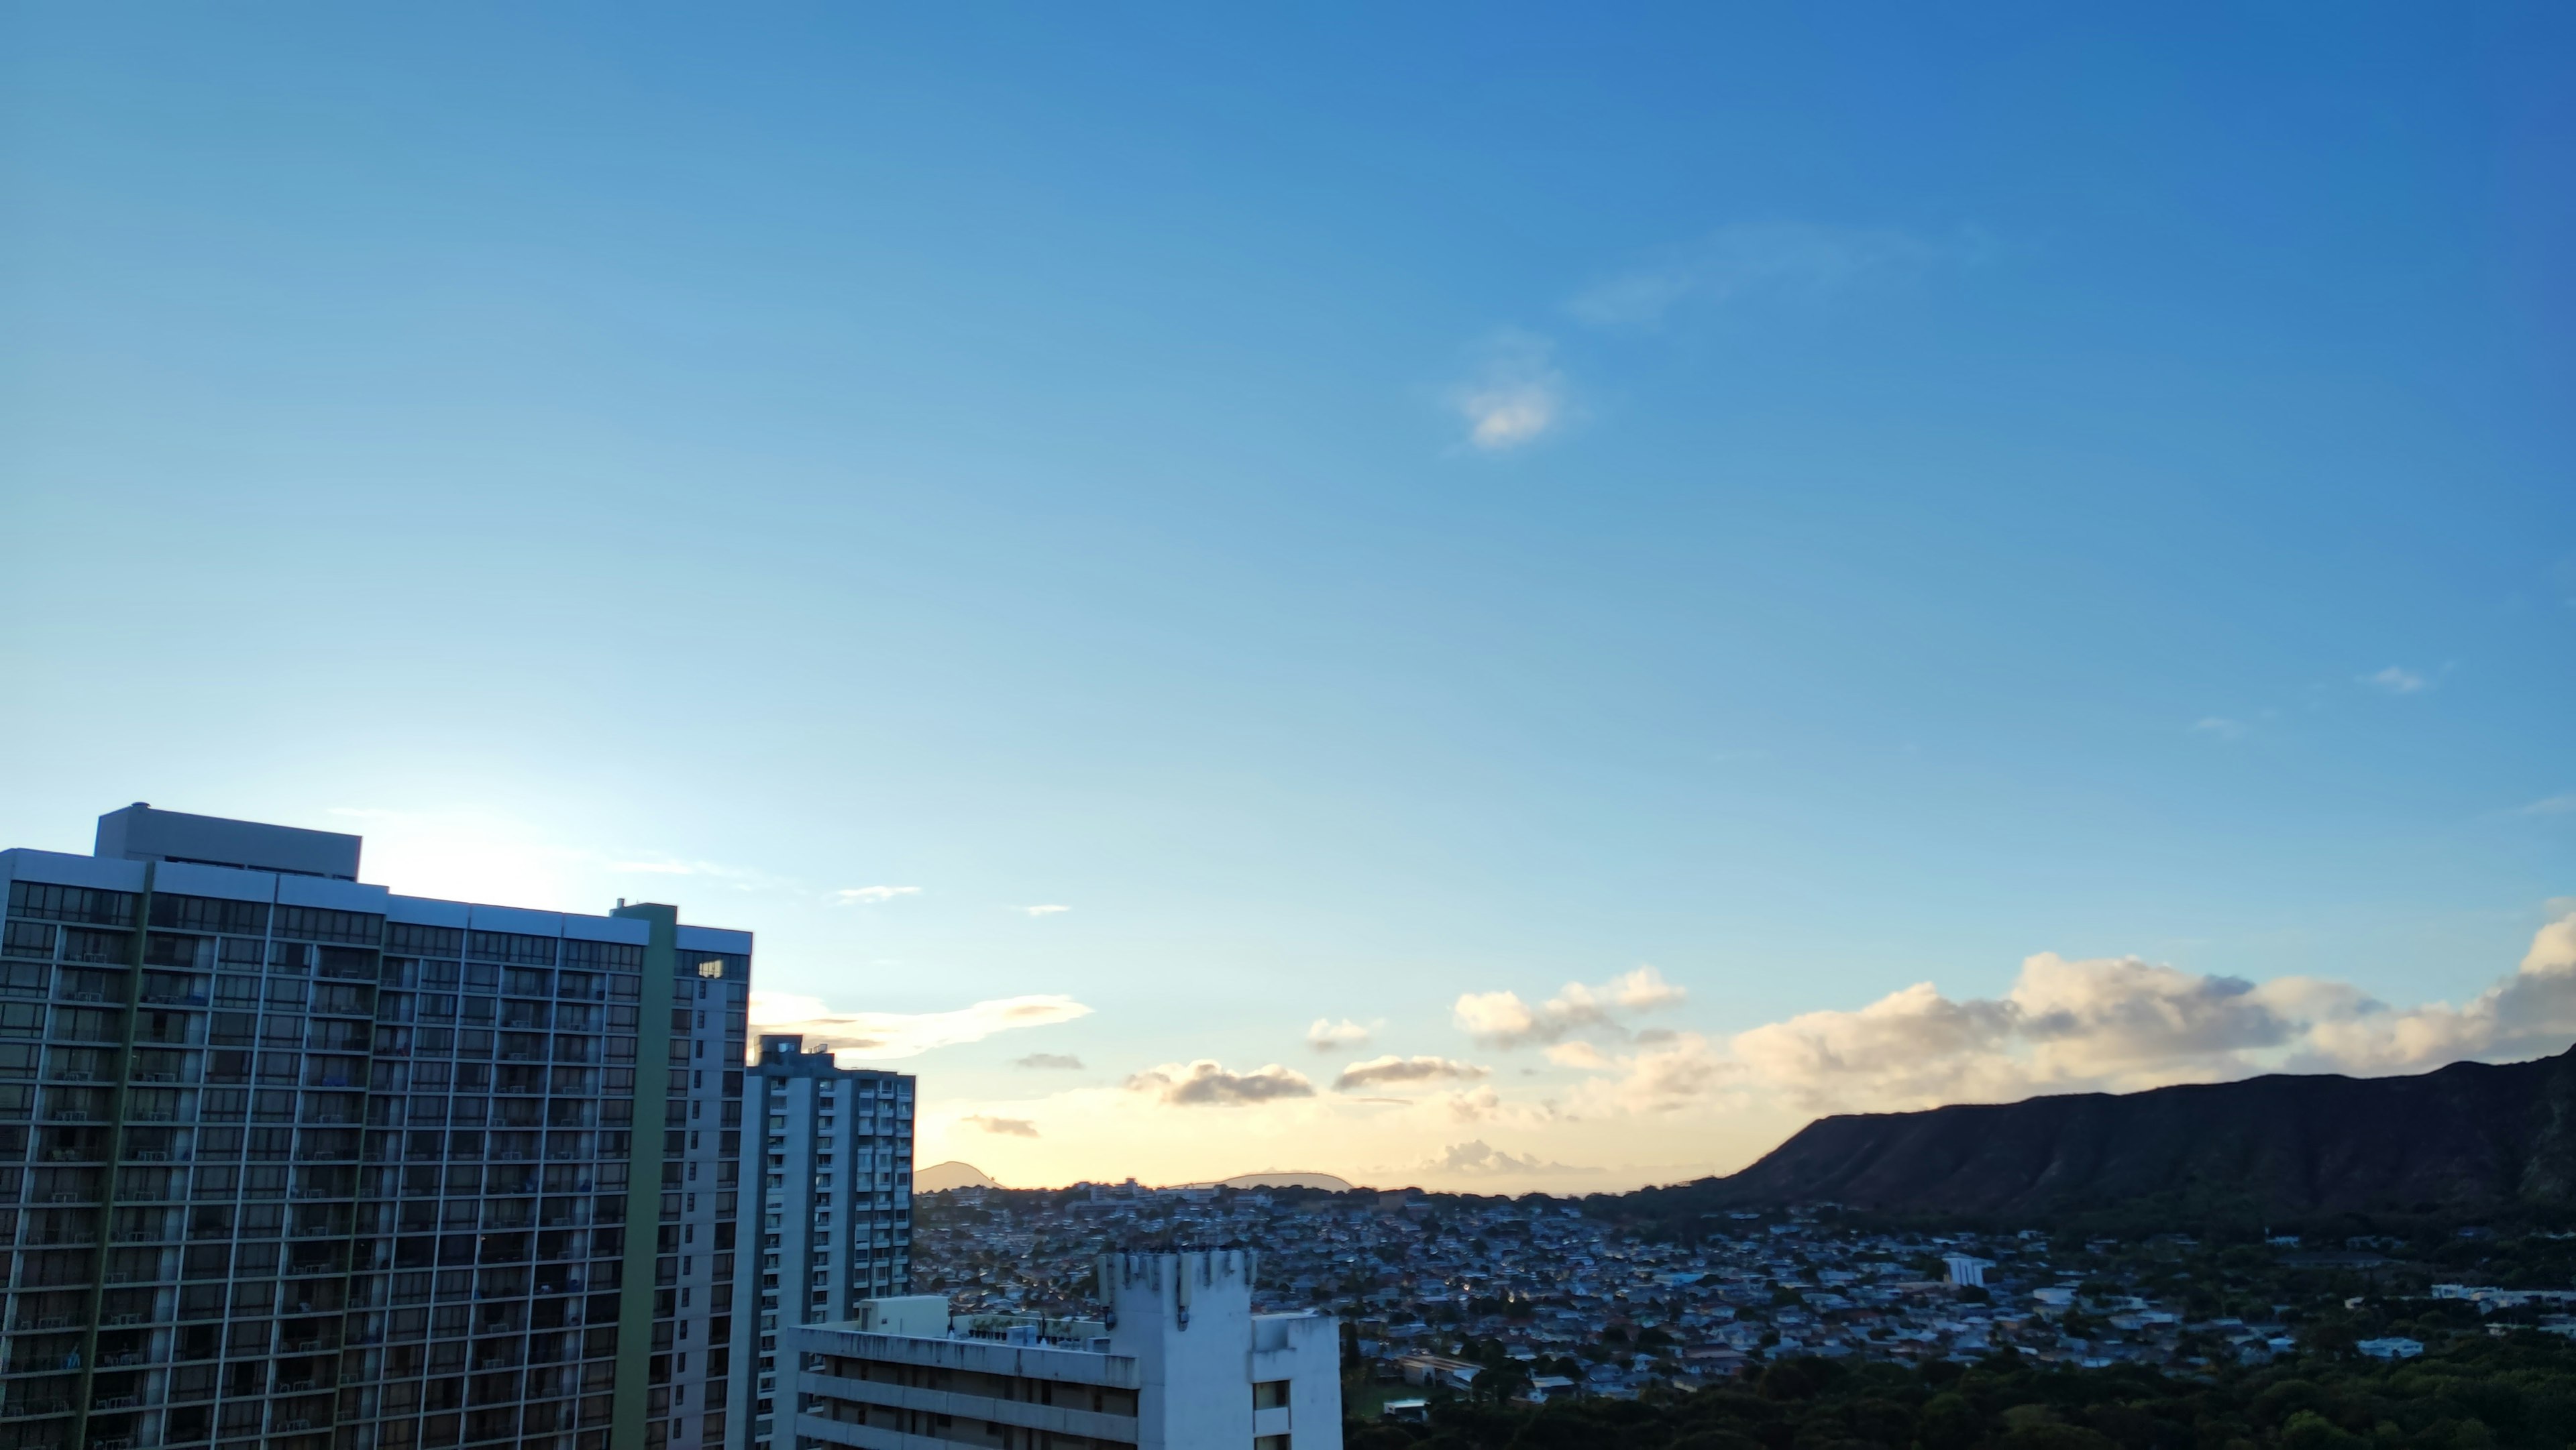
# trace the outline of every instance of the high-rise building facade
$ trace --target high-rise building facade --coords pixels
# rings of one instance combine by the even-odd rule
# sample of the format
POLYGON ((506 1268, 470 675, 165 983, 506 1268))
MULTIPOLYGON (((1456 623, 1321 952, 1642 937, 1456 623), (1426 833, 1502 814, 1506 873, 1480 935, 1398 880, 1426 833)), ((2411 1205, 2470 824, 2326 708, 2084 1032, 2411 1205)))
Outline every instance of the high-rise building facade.
POLYGON ((839 1068, 829 1047, 805 1051, 801 1035, 762 1035, 746 1086, 748 1129, 743 1144, 744 1233, 759 1240, 740 1255, 735 1319, 756 1322, 757 1344, 734 1359, 731 1446, 760 1450, 793 1444, 795 1367, 791 1357, 782 1376, 778 1334, 786 1327, 851 1318, 868 1300, 910 1293, 914 1078, 897 1073, 839 1068))
POLYGON ((211 1450, 382 1450, 481 1445, 620 1450, 724 1444, 751 936, 680 923, 673 907, 641 904, 596 917, 407 897, 358 881, 359 838, 136 807, 102 817, 94 855, 0 850, 0 1244, 8 1249, 0 1332, 0 1450, 204 1446, 211 1450))

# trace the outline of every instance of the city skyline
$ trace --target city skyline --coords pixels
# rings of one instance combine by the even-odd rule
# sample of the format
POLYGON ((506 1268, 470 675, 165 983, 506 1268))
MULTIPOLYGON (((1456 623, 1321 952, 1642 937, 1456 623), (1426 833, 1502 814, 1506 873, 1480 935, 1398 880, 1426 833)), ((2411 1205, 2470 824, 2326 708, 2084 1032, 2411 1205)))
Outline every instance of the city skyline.
POLYGON ((365 836, 368 879, 407 895, 586 913, 668 899, 761 934, 752 1029, 852 1043, 848 1063, 918 1076, 919 1161, 969 1160, 1007 1183, 1190 1182, 1273 1168, 1478 1191, 1619 1189, 1741 1167, 1816 1114, 2291 1070, 2400 1071, 2555 1051, 2576 1039, 2576 498, 2571 477, 2567 13, 2507 4, 2465 18, 2385 5, 2307 16, 1880 15, 793 15, 12 10, 0 23, 0 197, 1 654, 19 691, 0 841, 81 854, 97 814, 127 802, 365 836))

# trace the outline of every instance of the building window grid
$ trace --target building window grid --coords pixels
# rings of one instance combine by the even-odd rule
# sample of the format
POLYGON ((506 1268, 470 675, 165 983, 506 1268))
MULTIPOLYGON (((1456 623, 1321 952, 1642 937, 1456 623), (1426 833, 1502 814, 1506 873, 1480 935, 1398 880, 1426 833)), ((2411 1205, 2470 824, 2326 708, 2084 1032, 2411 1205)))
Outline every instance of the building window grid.
MULTIPOLYGON (((400 1170, 389 1162, 394 1135, 382 1128, 383 1114, 360 1104, 409 1102, 378 1090, 388 1085, 388 1078, 371 1074, 363 1081, 351 1064, 338 1077, 320 1076, 307 1083, 295 1070, 319 1046, 323 1061, 332 1060, 334 1048, 343 1064, 364 1063, 371 1048, 382 1051, 385 1044, 350 1039, 346 1033, 326 1033, 314 1024, 338 1018, 384 1022, 386 1014, 357 1008, 351 998, 320 1000, 299 992, 262 993, 244 996, 230 1022, 243 1042, 225 1050, 236 1055, 226 1065, 254 1083, 265 1077, 282 1085, 265 1091, 272 1096, 254 1097, 261 1089, 238 1090, 220 1106, 198 1114, 174 1107, 167 1120, 171 1134, 192 1130, 187 1150, 155 1149, 194 1164, 223 1171, 220 1176, 201 1173, 185 1201, 178 1198, 176 1188, 165 1186, 147 1200, 131 1190, 153 1191, 141 1179, 118 1184, 118 1241, 148 1241, 167 1248, 221 1249, 221 1265, 211 1265, 202 1252, 195 1261, 197 1277, 191 1278, 186 1260, 168 1295, 161 1294, 163 1273, 148 1276, 154 1287, 140 1291, 161 1302, 133 1305, 131 1298, 109 1302, 132 1306, 127 1313, 104 1316, 111 1345, 100 1350, 99 1372, 127 1371, 138 1381, 158 1371, 160 1396, 172 1406, 172 1415, 159 1427, 161 1443, 178 1445, 241 1432, 265 1433, 282 1445, 319 1426, 325 1430, 336 1417, 328 1398, 334 1389, 363 1386, 379 1412, 385 1407, 379 1396, 384 1383, 402 1384, 408 1372, 423 1372, 439 1353, 403 1355, 395 1345, 393 1362, 387 1362, 387 1349, 359 1347, 387 1345, 382 1309, 393 1298, 415 1295, 386 1293, 394 1239, 383 1231, 397 1226, 397 1205, 418 1201, 440 1202, 442 1228, 453 1214, 447 1206, 462 1202, 482 1206, 491 1181, 480 1178, 467 1198, 463 1177, 454 1171, 456 1157, 474 1157, 466 1143, 450 1139, 436 1185, 441 1191, 433 1201, 417 1192, 426 1185, 405 1180, 398 1195, 389 1176, 381 1180, 371 1196, 356 1179, 356 1174, 390 1175, 400 1170), (116 1347, 116 1331, 128 1331, 131 1338, 162 1324, 174 1324, 167 1364, 147 1364, 145 1350, 116 1347), (337 1362, 323 1368, 323 1361, 344 1352, 343 1329, 350 1330, 345 1343, 361 1356, 356 1377, 344 1376, 337 1362), (279 1140, 273 1143, 248 1137, 225 1123, 243 1120, 268 1124, 279 1140), (349 1252, 295 1256, 295 1251, 326 1239, 349 1252), (332 1296, 310 1286, 335 1284, 355 1290, 350 1302, 333 1304, 332 1296), (349 1136, 363 1129, 381 1132, 363 1156, 349 1136), (375 1212, 371 1220, 376 1234, 369 1236, 356 1211, 362 1197, 375 1212), (286 1173, 250 1175, 241 1170, 252 1165, 264 1170, 283 1166, 286 1173), (344 1203, 352 1210, 344 1217, 332 1217, 331 1209, 344 1203), (235 1309, 264 1306, 261 1312, 240 1315, 235 1309), (287 1161, 281 1166, 265 1160, 282 1153, 287 1161), (287 1236, 274 1241, 265 1236, 282 1232, 287 1236), (286 1298, 302 1291, 316 1297, 286 1298), (235 1152, 246 1155, 236 1167, 235 1152), (205 1321, 210 1311, 223 1317, 205 1321), (365 1373, 371 1362, 376 1373, 365 1373)), ((270 940, 245 943, 270 949, 237 954, 209 939, 202 940, 203 950, 185 950, 186 936, 174 935, 168 948, 157 956, 158 964, 194 972, 219 966, 247 975, 261 969, 289 978, 307 975, 317 963, 316 950, 301 944, 377 935, 382 923, 351 913, 307 914, 299 919, 278 922, 279 930, 294 930, 297 941, 270 940)), ((33 1069, 39 1042, 46 1070, 38 1082, 86 1083, 99 1078, 96 1048, 71 1048, 67 1057, 57 1023, 38 1018, 20 1024, 21 1034, 37 1040, 12 1046, 0 1040, 0 1079, 13 1068, 33 1069)), ((169 1049, 136 1048, 172 1052, 172 1060, 190 1065, 167 1076, 207 1093, 212 1085, 205 1069, 215 1048, 210 1033, 197 1033, 194 1024, 211 1018, 195 1010, 214 1006, 215 994, 182 991, 168 1004, 187 1013, 160 1013, 159 1025, 172 1029, 169 1049)), ((133 901, 115 902, 113 893, 90 893, 86 896, 27 889, 32 883, 11 883, 12 926, 23 920, 65 919, 112 923, 133 920, 133 901)), ((573 1404, 577 1391, 598 1389, 613 1348, 613 1331, 607 1336, 584 1335, 579 1353, 568 1353, 570 1342, 558 1340, 538 1351, 560 1364, 597 1356, 576 1378, 568 1370, 526 1384, 513 1395, 528 1396, 538 1405, 573 1404)), ((517 1299, 482 1298, 486 1328, 501 1327, 504 1333, 475 1341, 481 1360, 507 1363, 512 1373, 529 1358, 530 1318, 511 1311, 534 1300, 537 1283, 523 1277, 517 1299)), ((21 1324, 59 1328, 43 1310, 61 1306, 36 1297, 32 1315, 23 1312, 30 1297, 24 1279, 8 1305, 9 1353, 0 1365, 0 1393, 7 1393, 9 1411, 49 1413, 56 1409, 42 1393, 32 1395, 17 1391, 13 1372, 34 1357, 21 1351, 21 1324)), ((62 965, 53 969, 59 980, 68 983, 71 963, 81 961, 105 964, 122 955, 93 935, 83 940, 67 933, 12 930, 7 940, 24 955, 35 945, 60 946, 62 965)), ((442 1044, 402 1042, 389 1056, 403 1066, 426 1057, 445 1058, 450 1052, 470 1061, 490 1052, 489 1034, 477 1038, 475 1029, 462 1029, 442 1044)), ((403 1428, 385 1437, 385 1443, 456 1443, 445 1431, 454 1420, 426 1407, 416 1415, 382 1416, 380 1429, 403 1428), (424 1432, 414 1442, 413 1430, 424 1432)), ((544 1103, 558 1096, 586 1105, 603 1101, 603 1095, 582 1078, 562 1079, 549 1072, 543 1081, 523 1080, 516 1096, 544 1103)), ((563 1430, 599 1422, 605 1402, 582 1399, 576 1412, 548 1414, 548 1429, 563 1430)), ((248 924, 242 916, 192 915, 177 907, 153 912, 155 925, 248 924)), ((97 1392, 94 1409, 112 1414, 141 1403, 142 1395, 116 1392, 122 1387, 113 1382, 97 1392)), ((627 1159, 606 1157, 606 1139, 595 1139, 587 1159, 597 1186, 605 1186, 606 1175, 595 1171, 604 1162, 623 1166, 627 1159)), ((585 951, 582 958, 610 971, 640 966, 641 952, 630 948, 627 961, 603 960, 607 953, 585 951)), ((376 954, 368 951, 363 962, 342 961, 342 966, 363 965, 367 970, 341 972, 340 976, 377 979, 376 954)), ((436 1331, 454 1326, 422 1324, 429 1336, 398 1324, 392 1332, 436 1345, 436 1331)), ((523 940, 510 944, 509 956, 521 964, 532 964, 534 956, 523 940)), ((538 1201, 539 1180, 526 1179, 512 1196, 538 1201)), ((477 1428, 489 1435, 505 1433, 495 1415, 487 1410, 477 1428)), ((477 1286, 490 1295, 510 1287, 506 1280, 483 1279, 477 1286)), ((38 1162, 64 1161, 66 1153, 78 1156, 81 1145, 67 1145, 38 1162)), ((594 1263, 619 1261, 602 1253, 599 1239, 588 1244, 594 1263)), ((90 1184, 87 1212, 94 1217, 102 1184, 90 1184)), ((34 1149, 41 1140, 13 1133, 26 1141, 17 1147, 20 1156, 34 1149)), ((103 1036, 84 1018, 69 1023, 89 1035, 103 1036)), ((415 936, 401 943, 406 946, 436 946, 415 936)), ((556 1116, 549 1110, 538 1114, 538 1122, 553 1123, 556 1116)), ((541 1024, 530 1018, 514 1024, 531 1030, 541 1024)), ((354 1420, 370 1419, 363 1401, 354 1420)), ((601 1279, 594 1271, 583 1287, 596 1286, 601 1279)), ((89 1154, 103 1172, 103 1152, 89 1154)), ((626 1084, 626 1101, 632 1102, 631 1075, 626 1084)), ((128 1153, 128 1161, 157 1161, 128 1153)), ((575 1156, 567 1152, 553 1161, 571 1161, 575 1156)), ((14 1204, 21 1195, 13 1191, 5 1199, 14 1204)), ((12 1155, 0 1151, 0 1168, 12 1155)), ((119 976, 132 969, 118 962, 119 976)), ((18 1175, 22 1185, 27 1177, 22 1166, 18 1175)), ((511 985, 528 986, 532 977, 511 985)), ((43 983, 33 983, 41 996, 43 983)))

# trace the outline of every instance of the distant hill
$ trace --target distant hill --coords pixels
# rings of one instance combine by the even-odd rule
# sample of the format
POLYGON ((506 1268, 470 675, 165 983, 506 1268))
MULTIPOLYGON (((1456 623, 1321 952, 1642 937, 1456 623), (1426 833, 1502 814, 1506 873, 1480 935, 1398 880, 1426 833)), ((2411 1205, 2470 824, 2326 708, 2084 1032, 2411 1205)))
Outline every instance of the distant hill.
POLYGON ((927 1193, 974 1187, 992 1188, 1001 1186, 981 1170, 970 1164, 953 1160, 917 1170, 914 1175, 915 1192, 927 1193))
POLYGON ((2360 1213, 2479 1215, 2517 1207, 2576 1209, 2576 1049, 2556 1057, 2509 1065, 2461 1063, 2416 1076, 2356 1079, 2337 1075, 2271 1075, 2222 1084, 2175 1086, 2136 1093, 2050 1096, 1997 1105, 1958 1105, 1911 1113, 1833 1116, 1813 1123, 1736 1175, 1635 1194, 1633 1209, 1672 1218, 1710 1210, 1830 1202, 1871 1210, 2036 1221, 2056 1216, 2198 1208, 2229 1209, 2281 1222, 2360 1213))
POLYGON ((1208 1184, 1189 1185, 1193 1187, 1224 1187, 1238 1189, 1281 1188, 1308 1188, 1339 1192, 1350 1191, 1354 1186, 1344 1179, 1329 1174, 1295 1171, 1273 1171, 1240 1175, 1208 1184))

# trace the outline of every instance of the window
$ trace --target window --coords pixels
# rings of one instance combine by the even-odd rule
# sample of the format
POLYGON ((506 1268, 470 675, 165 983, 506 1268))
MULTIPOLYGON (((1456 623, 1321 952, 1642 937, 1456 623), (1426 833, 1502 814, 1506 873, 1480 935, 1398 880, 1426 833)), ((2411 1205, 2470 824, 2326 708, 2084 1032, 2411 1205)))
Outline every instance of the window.
POLYGON ((71 929, 64 932, 63 960, 77 962, 120 963, 126 960, 131 937, 128 933, 71 929))
POLYGON ((299 906, 282 906, 277 909, 274 934, 311 941, 374 945, 381 941, 385 919, 378 915, 299 906))
POLYGON ((535 966, 555 965, 557 942, 552 938, 510 933, 475 931, 468 935, 468 955, 485 960, 535 966))
POLYGON ((48 958, 52 957, 57 929, 49 924, 14 920, 6 923, 4 935, 0 935, 0 952, 10 956, 48 958))
POLYGON ((150 902, 149 925, 185 931, 247 935, 264 934, 268 928, 270 909, 267 903, 157 893, 150 902))
POLYGON ((723 980, 736 983, 748 981, 749 959, 746 954, 692 953, 689 959, 696 975, 704 980, 723 980))
POLYGON ((213 962, 214 942, 205 938, 153 932, 146 939, 145 962, 152 965, 210 968, 213 962))
MULTIPOLYGON (((1285 1380, 1256 1382, 1253 1386, 1253 1405, 1256 1410, 1283 1409, 1289 1405, 1290 1382, 1285 1380)), ((1269 1437, 1278 1439, 1284 1448, 1285 1437, 1269 1437)), ((1268 1445, 1266 1438, 1261 1444, 1268 1445)))
POLYGON ((11 882, 8 906, 10 914, 44 920, 74 922, 113 926, 132 925, 136 902, 135 894, 23 881, 11 882))
POLYGON ((562 964, 569 967, 628 972, 641 971, 643 948, 639 945, 577 940, 568 940, 562 943, 562 964))
POLYGON ((1290 1450, 1291 1436, 1284 1434, 1256 1437, 1254 1444, 1255 1450, 1290 1450))
POLYGON ((386 950, 409 955, 455 957, 462 954, 465 933, 462 929, 393 922, 386 928, 386 950))
POLYGON ((318 948, 319 968, 322 975, 354 980, 375 980, 377 973, 377 961, 373 952, 340 947, 326 947, 318 948))

